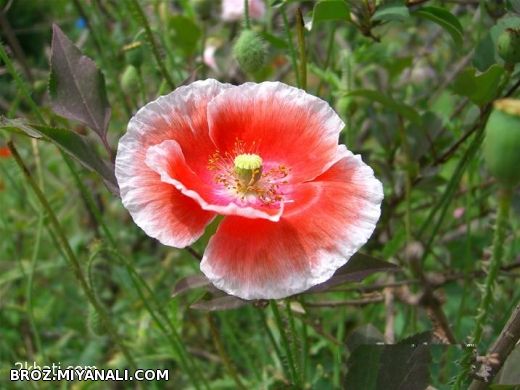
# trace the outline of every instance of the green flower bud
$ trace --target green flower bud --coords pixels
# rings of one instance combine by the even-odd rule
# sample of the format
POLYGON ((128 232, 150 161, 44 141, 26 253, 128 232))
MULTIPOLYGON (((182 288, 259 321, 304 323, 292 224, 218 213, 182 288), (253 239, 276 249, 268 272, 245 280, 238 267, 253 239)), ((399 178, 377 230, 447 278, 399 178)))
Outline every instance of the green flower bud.
POLYGON ((133 95, 138 93, 139 89, 138 78, 139 78, 138 71, 134 65, 128 65, 125 69, 121 77, 121 87, 124 92, 129 95, 133 95))
POLYGON ((243 71, 247 73, 254 73, 264 66, 266 59, 266 48, 264 42, 258 35, 258 34, 250 30, 243 30, 233 48, 233 54, 243 71))
POLYGON ((520 100, 514 99, 502 99, 495 102, 494 109, 489 118, 486 127, 486 134, 484 142, 484 158, 489 170, 497 179, 501 184, 508 187, 512 187, 520 182, 520 100))
POLYGON ((507 63, 514 64, 520 62, 520 29, 506 28, 499 36, 497 42, 497 49, 498 53, 503 60, 507 63))

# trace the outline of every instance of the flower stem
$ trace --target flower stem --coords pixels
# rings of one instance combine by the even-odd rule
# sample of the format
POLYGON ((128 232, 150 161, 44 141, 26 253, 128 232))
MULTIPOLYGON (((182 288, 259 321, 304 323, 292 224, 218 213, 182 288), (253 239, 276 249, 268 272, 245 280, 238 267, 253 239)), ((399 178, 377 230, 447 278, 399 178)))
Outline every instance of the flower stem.
POLYGON ((270 304, 280 335, 280 336, 287 360, 288 365, 292 384, 297 385, 299 382, 297 374, 293 356, 287 335, 285 332, 285 326, 283 323, 277 304, 275 300, 271 300, 270 304))
POLYGON ((147 40, 150 45, 160 71, 163 77, 166 81, 171 89, 175 89, 176 85, 168 72, 162 59, 155 39, 145 14, 143 10, 137 0, 127 0, 127 3, 134 12, 136 18, 140 24, 145 30, 147 40))
POLYGON ((249 12, 249 0, 244 0, 244 18, 245 28, 247 29, 251 29, 251 26, 249 12))
POLYGON ((246 389, 244 385, 240 379, 237 371, 235 367, 227 354, 220 335, 219 331, 216 326, 214 317, 211 312, 207 314, 207 319, 210 329, 213 341, 219 355, 222 360, 225 367, 228 372, 236 385, 237 389, 246 389))
POLYGON ((94 201, 91 195, 83 183, 72 163, 69 157, 62 152, 62 156, 72 174, 75 181, 88 207, 99 225, 111 248, 110 253, 117 260, 122 262, 130 276, 131 280, 147 310, 159 328, 167 338, 179 360, 180 365, 190 378, 195 388, 199 390, 199 379, 207 389, 208 387, 198 367, 187 353, 182 343, 180 336, 167 317, 166 313, 159 310, 154 310, 149 302, 153 302, 157 307, 161 307, 157 301, 150 288, 128 261, 125 256, 121 254, 116 241, 110 230, 104 221, 100 211, 94 201), (167 323, 170 328, 171 332, 169 333, 163 321, 167 323), (147 291, 150 297, 146 298, 143 288, 147 291))
POLYGON ((88 284, 78 259, 74 253, 66 237, 63 229, 45 196, 33 178, 29 170, 23 161, 11 140, 7 144, 16 162, 39 201, 44 210, 48 215, 50 223, 53 227, 59 241, 63 249, 77 279, 87 298, 99 314, 104 325, 114 341, 118 346, 132 368, 136 370, 137 366, 129 351, 120 336, 115 329, 108 315, 102 306, 98 302, 88 284))
POLYGON ((284 3, 281 7, 281 11, 283 19, 286 34, 288 43, 292 67, 294 71, 295 75, 296 83, 299 88, 301 87, 300 77, 296 57, 296 52, 293 41, 292 34, 288 20, 286 11, 284 3))
MULTIPOLYGON (((498 195, 498 213, 495 225, 495 231, 493 243, 492 256, 490 261, 489 270, 485 281, 484 290, 477 313, 472 341, 476 348, 481 341, 488 314, 493 298, 495 283, 500 267, 503 258, 505 237, 511 203, 512 192, 510 188, 500 188, 498 195)), ((453 388, 458 390, 468 379, 473 359, 473 348, 468 348, 465 352, 461 363, 462 369, 457 378, 453 388)))
POLYGON ((298 40, 299 58, 299 66, 300 84, 300 88, 306 90, 307 86, 307 57, 305 39, 305 34, 304 23, 302 13, 299 7, 296 14, 296 27, 298 40))

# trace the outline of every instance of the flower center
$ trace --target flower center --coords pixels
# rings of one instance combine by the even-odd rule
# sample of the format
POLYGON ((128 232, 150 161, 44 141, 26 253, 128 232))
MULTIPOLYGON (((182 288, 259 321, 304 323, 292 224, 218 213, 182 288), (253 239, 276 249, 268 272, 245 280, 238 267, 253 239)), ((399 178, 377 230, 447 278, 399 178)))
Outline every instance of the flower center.
POLYGON ((251 186, 257 182, 261 178, 262 172, 262 161, 261 157, 256 154, 245 153, 238 155, 234 158, 234 169, 236 173, 238 178, 241 182, 244 187, 247 188, 251 186))
POLYGON ((269 162, 264 164, 263 159, 257 154, 249 152, 255 149, 254 144, 250 147, 246 149, 245 145, 241 142, 237 141, 233 151, 222 154, 218 150, 208 158, 208 170, 213 172, 214 181, 222 187, 228 193, 233 194, 240 202, 251 203, 261 202, 262 204, 276 207, 283 200, 284 192, 284 185, 288 184, 286 179, 289 174, 290 169, 284 165, 277 165, 269 162))

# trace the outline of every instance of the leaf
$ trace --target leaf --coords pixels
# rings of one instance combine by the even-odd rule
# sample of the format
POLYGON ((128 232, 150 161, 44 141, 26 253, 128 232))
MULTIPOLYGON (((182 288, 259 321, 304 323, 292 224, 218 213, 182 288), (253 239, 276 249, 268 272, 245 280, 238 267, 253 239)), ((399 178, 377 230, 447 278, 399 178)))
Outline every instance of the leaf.
POLYGON ((503 61, 498 54, 496 49, 498 36, 507 28, 520 28, 520 18, 515 16, 500 19, 495 26, 493 26, 476 47, 473 61, 473 65, 480 71, 485 71, 494 64, 498 63, 503 65, 503 61))
POLYGON ((407 19, 409 16, 409 12, 408 7, 401 2, 395 2, 383 5, 377 8, 376 12, 372 15, 372 20, 389 21, 395 20, 400 21, 407 19))
POLYGON ((34 138, 43 138, 48 140, 73 157, 87 168, 101 175, 109 189, 113 192, 117 194, 118 190, 117 182, 114 173, 113 165, 109 166, 105 161, 101 159, 96 151, 85 137, 71 131, 64 129, 38 125, 30 125, 18 119, 13 120, 1 117, 0 120, 0 128, 6 130, 11 131, 22 132, 34 138))
POLYGON ((229 310, 239 308, 248 304, 253 301, 246 301, 234 296, 228 295, 223 295, 225 296, 220 296, 206 300, 202 300, 190 305, 190 308, 198 310, 209 311, 216 311, 229 310))
POLYGON ((174 15, 169 18, 169 25, 171 30, 174 34, 174 41, 178 46, 184 50, 187 55, 191 55, 196 50, 198 41, 199 41, 202 35, 201 29, 199 27, 194 21, 187 17, 182 15, 174 15))
POLYGON ((397 102, 392 98, 383 94, 379 91, 367 90, 358 90, 350 92, 346 96, 355 96, 364 97, 370 100, 375 101, 383 105, 393 111, 401 115, 412 122, 419 124, 421 123, 421 117, 417 111, 412 107, 402 103, 397 102))
POLYGON ((359 327, 354 330, 348 337, 346 341, 346 345, 349 351, 353 352, 361 345, 368 345, 379 344, 384 342, 384 336, 376 327, 371 324, 367 324, 359 327))
POLYGON ((497 383, 500 384, 510 385, 515 384, 520 384, 520 369, 519 371, 520 363, 520 346, 516 346, 506 359, 503 366, 500 371, 497 377, 497 383))
POLYGON ((328 281, 315 286, 308 290, 309 292, 323 291, 335 286, 348 282, 358 282, 371 275, 377 272, 390 271, 395 271, 400 268, 394 264, 383 261, 357 252, 344 266, 340 267, 328 281))
POLYGON ((271 7, 275 8, 278 7, 299 1, 297 0, 272 0, 271 3, 271 7))
MULTIPOLYGON (((360 345, 352 351, 348 363, 348 372, 344 382, 352 389, 381 390, 424 389, 428 387, 430 377, 431 345, 420 343, 410 344, 406 343, 393 345, 360 345)), ((425 335, 421 334, 416 339, 423 339, 425 335)))
POLYGON ((107 98, 104 77, 91 59, 83 55, 79 49, 68 39, 57 25, 53 23, 53 34, 51 51, 49 89, 53 111, 69 119, 76 120, 84 124, 96 132, 102 140, 106 142, 106 134, 111 112, 107 98))
POLYGON ((472 67, 466 69, 455 79, 452 89, 456 94, 467 97, 474 103, 481 106, 491 101, 495 98, 504 70, 502 66, 496 64, 492 66, 484 73, 477 75, 477 70, 472 67))
POLYGON ((432 21, 440 26, 449 33, 457 46, 462 46, 463 40, 463 29, 461 24, 457 17, 447 10, 443 8, 439 7, 427 6, 428 7, 423 7, 417 10, 412 14, 432 21))
POLYGON ((315 4, 313 10, 312 17, 311 21, 306 23, 305 27, 310 31, 317 23, 329 21, 346 21, 350 20, 350 10, 348 5, 345 1, 341 0, 322 0, 315 4))
POLYGON ((191 290, 210 285, 211 282, 202 274, 198 274, 194 275, 191 275, 181 279, 175 285, 171 297, 175 297, 191 290))
POLYGON ((266 31, 260 32, 260 36, 268 42, 274 47, 278 49, 286 49, 289 47, 288 46, 287 42, 283 39, 277 36, 266 31))

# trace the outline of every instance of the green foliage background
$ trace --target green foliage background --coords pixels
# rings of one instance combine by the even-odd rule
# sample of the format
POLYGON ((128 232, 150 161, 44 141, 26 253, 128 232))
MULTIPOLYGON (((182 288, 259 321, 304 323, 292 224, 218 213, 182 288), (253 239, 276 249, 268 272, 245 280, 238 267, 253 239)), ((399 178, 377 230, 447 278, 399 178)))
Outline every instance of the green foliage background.
MULTIPOLYGON (((129 383, 128 388, 206 388, 419 389, 423 382, 439 389, 449 388, 461 370, 460 361, 478 320, 484 322, 484 335, 476 350, 484 356, 520 300, 519 193, 514 191, 511 216, 507 224, 502 267, 496 282, 485 284, 497 205, 497 184, 481 163, 482 134, 494 100, 503 96, 518 97, 518 71, 496 54, 496 39, 507 27, 520 27, 519 1, 436 0, 382 1, 370 0, 270 1, 263 19, 251 21, 251 28, 265 40, 267 64, 252 74, 244 74, 233 57, 233 45, 243 27, 241 22, 222 22, 219 1, 1 0, 3 57, 0 69, 0 148, 11 139, 62 229, 58 228, 12 156, 0 157, 0 388, 26 388, 28 383, 9 383, 9 371, 17 362, 123 368, 168 368, 170 382, 129 383), (188 251, 161 246, 135 226, 117 196, 110 192, 110 158, 131 116, 144 104, 184 83, 209 77, 236 84, 248 81, 281 80, 327 100, 347 123, 340 140, 372 166, 385 187, 383 214, 374 235, 362 252, 367 255, 362 280, 276 302, 245 303, 219 294, 191 276, 198 275, 198 258, 215 227, 211 226, 203 238, 188 251), (107 133, 56 114, 55 76, 48 91, 50 48, 53 22, 97 65, 105 80, 97 86, 100 96, 106 94, 111 113, 107 133), (492 304, 481 320, 477 316, 483 289, 492 291, 492 304), (216 46, 217 71, 202 63, 204 47, 216 46), (398 271, 374 262, 374 257, 399 266, 398 271), (100 323, 100 311, 109 321, 109 327, 100 323), (86 290, 77 280, 78 271, 86 282, 86 290), (390 347, 376 346, 376 342, 398 343, 390 347)), ((518 346, 495 381, 497 389, 520 383, 518 346)), ((61 383, 62 388, 89 389, 120 388, 106 383, 61 383)), ((32 388, 56 388, 56 384, 31 383, 32 388)))

